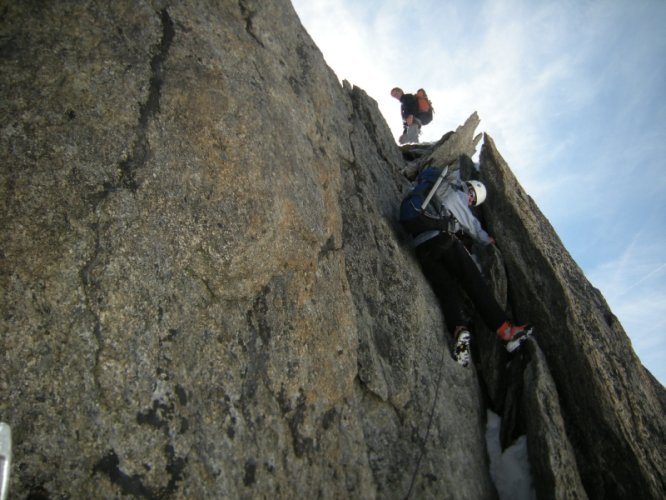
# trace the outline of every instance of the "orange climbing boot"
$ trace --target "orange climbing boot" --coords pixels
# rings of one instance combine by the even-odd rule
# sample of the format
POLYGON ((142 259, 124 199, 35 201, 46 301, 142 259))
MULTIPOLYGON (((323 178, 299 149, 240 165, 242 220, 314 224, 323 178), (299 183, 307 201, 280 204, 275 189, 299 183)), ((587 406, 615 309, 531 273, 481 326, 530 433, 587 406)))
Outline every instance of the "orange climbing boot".
POLYGON ((505 347, 508 352, 511 353, 518 349, 522 343, 526 341, 533 333, 533 327, 529 324, 517 326, 509 321, 506 321, 498 328, 497 333, 498 337, 505 343, 505 347))

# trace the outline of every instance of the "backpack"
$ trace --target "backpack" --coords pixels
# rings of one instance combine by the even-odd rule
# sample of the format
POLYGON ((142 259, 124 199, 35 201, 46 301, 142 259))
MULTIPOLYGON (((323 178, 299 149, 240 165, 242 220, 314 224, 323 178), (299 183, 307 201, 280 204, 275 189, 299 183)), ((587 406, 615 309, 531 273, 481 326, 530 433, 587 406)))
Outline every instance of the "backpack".
POLYGON ((421 121, 422 125, 426 125, 432 121, 433 117, 434 110, 432 106, 432 102, 428 98, 425 90, 421 88, 417 91, 415 95, 417 99, 419 111, 417 117, 421 121))
POLYGON ((399 221, 405 230, 414 236, 429 230, 448 230, 448 217, 443 218, 441 213, 437 210, 438 204, 435 196, 425 209, 420 208, 442 173, 442 169, 435 167, 427 167, 418 176, 414 187, 402 201, 400 206, 399 221))

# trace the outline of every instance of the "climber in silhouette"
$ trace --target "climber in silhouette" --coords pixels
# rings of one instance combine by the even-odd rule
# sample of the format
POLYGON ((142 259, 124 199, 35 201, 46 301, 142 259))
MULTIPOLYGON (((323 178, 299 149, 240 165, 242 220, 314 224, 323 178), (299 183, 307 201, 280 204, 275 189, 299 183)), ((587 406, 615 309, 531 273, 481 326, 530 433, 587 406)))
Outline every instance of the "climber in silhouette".
POLYGON ((442 182, 429 204, 432 213, 425 215, 429 220, 426 224, 408 225, 403 219, 403 213, 412 208, 415 202, 414 193, 425 185, 430 190, 433 183, 425 181, 429 168, 417 176, 416 187, 404 199, 401 206, 401 222, 413 236, 416 254, 426 277, 440 300, 448 329, 452 332, 455 340, 453 358, 464 367, 470 362, 470 318, 465 310, 460 288, 464 290, 473 303, 485 323, 505 345, 508 352, 513 352, 532 334, 533 328, 529 325, 516 326, 512 323, 494 297, 492 292, 460 238, 467 237, 485 246, 495 244, 494 240, 484 229, 469 207, 480 205, 486 199, 487 191, 484 185, 477 180, 461 181, 459 169, 442 182))
POLYGON ((391 90, 391 96, 400 101, 401 105, 401 114, 403 122, 403 133, 399 138, 399 144, 414 143, 418 143, 421 125, 421 122, 418 117, 419 110, 418 101, 415 95, 411 94, 405 94, 401 88, 396 87, 391 90))

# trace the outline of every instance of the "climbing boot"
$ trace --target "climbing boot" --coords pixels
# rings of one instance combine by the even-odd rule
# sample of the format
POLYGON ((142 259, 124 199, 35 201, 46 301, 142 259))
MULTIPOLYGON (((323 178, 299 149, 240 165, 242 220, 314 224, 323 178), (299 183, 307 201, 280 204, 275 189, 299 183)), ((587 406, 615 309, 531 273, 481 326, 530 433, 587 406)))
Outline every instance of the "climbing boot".
POLYGON ((498 337, 505 343, 505 347, 508 352, 511 353, 518 349, 522 343, 526 341, 533 333, 533 327, 527 324, 518 326, 506 320, 497 331, 498 337))
POLYGON ((471 333, 465 328, 461 328, 457 330, 456 341, 453 350, 453 357, 456 362, 465 368, 469 364, 471 356, 470 355, 470 349, 471 333))

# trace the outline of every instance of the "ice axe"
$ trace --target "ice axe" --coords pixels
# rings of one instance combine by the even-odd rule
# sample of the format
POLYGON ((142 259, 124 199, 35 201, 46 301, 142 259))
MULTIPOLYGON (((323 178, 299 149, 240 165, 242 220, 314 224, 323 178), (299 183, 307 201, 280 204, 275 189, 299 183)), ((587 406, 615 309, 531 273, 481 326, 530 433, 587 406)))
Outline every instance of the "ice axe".
POLYGON ((428 205, 438 188, 440 186, 448 172, 448 166, 443 168, 443 169, 429 193, 426 198, 423 202, 421 206, 421 211, 424 211, 428 205))

